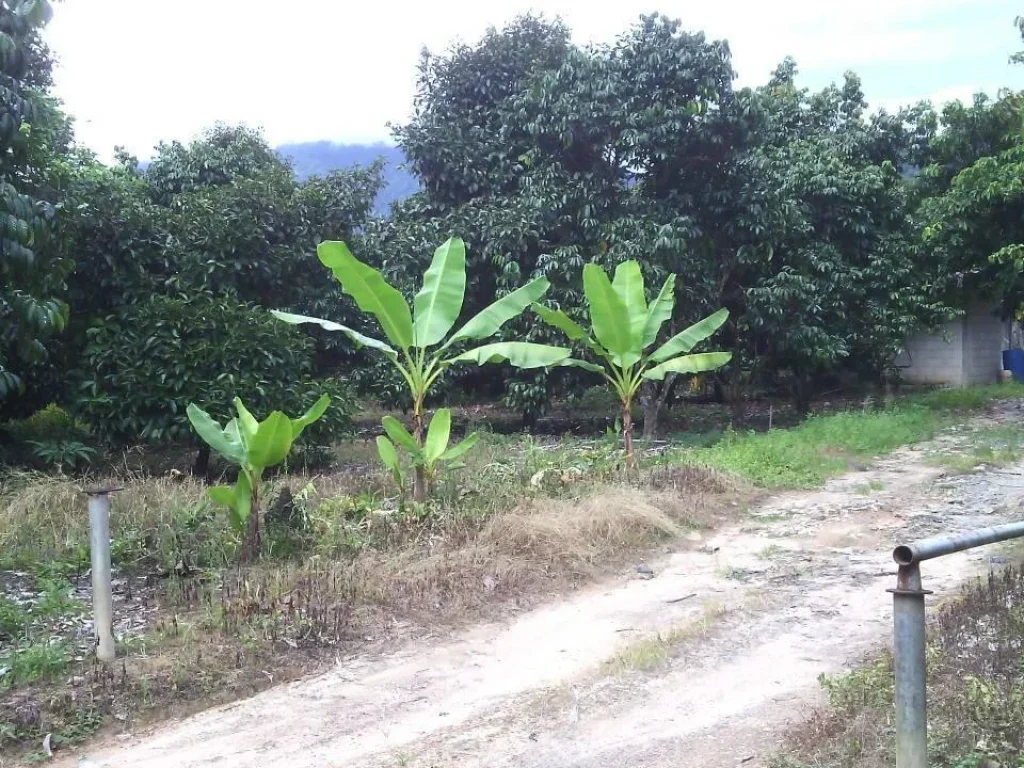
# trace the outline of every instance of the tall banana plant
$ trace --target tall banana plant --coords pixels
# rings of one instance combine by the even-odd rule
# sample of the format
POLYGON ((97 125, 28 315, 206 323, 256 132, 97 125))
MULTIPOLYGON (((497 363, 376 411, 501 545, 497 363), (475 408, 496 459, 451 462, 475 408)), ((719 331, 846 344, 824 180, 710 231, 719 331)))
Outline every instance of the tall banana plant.
POLYGON ((675 275, 670 275, 655 300, 648 305, 643 277, 637 261, 625 261, 617 266, 612 281, 597 264, 587 264, 583 270, 584 291, 589 310, 591 329, 585 329, 563 312, 534 303, 533 309, 544 321, 563 332, 570 340, 583 344, 600 361, 596 363, 570 357, 559 364, 578 367, 601 374, 613 389, 620 400, 623 443, 628 467, 636 467, 632 439, 631 405, 644 380, 661 381, 668 373, 693 374, 716 370, 730 362, 731 352, 690 353, 696 345, 711 336, 728 318, 728 310, 722 309, 673 336, 652 351, 662 327, 671 317, 675 306, 675 275))
MULTIPOLYGON (((449 334, 462 312, 466 283, 465 243, 459 238, 451 238, 436 249, 411 308, 399 290, 388 283, 378 271, 356 259, 343 241, 324 241, 317 247, 318 257, 362 310, 375 318, 386 340, 373 338, 333 321, 277 311, 273 315, 292 324, 312 323, 330 331, 342 332, 357 344, 379 351, 395 366, 408 386, 412 404, 412 438, 418 452, 424 448, 424 402, 431 387, 448 367, 461 363, 482 364, 507 361, 517 368, 537 368, 557 365, 569 357, 569 348, 522 342, 501 342, 485 344, 460 352, 454 351, 464 343, 483 340, 492 336, 505 324, 543 296, 549 286, 547 279, 539 278, 496 301, 475 315, 455 333, 449 334)), ((426 462, 414 460, 414 500, 425 502, 428 490, 428 470, 426 462)), ((385 448, 382 456, 388 464, 392 454, 385 448)))

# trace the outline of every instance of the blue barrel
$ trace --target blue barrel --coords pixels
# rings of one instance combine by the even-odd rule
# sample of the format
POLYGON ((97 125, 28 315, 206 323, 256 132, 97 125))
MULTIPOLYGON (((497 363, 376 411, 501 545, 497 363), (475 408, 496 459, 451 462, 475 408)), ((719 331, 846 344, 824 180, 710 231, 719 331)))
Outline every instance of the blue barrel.
POLYGON ((1002 351, 1003 368, 1012 372, 1014 380, 1024 382, 1024 349, 1010 349, 1002 351))

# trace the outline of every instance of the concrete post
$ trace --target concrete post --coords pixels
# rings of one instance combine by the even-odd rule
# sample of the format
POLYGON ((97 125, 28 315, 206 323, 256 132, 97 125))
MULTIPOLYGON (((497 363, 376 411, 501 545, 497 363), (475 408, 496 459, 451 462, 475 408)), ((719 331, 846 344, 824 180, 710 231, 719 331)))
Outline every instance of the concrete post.
POLYGON ((94 629, 97 639, 96 655, 99 661, 106 663, 114 662, 115 656, 115 643, 113 630, 109 513, 109 494, 120 489, 116 488, 87 489, 90 524, 90 546, 92 573, 92 585, 94 616, 94 629))

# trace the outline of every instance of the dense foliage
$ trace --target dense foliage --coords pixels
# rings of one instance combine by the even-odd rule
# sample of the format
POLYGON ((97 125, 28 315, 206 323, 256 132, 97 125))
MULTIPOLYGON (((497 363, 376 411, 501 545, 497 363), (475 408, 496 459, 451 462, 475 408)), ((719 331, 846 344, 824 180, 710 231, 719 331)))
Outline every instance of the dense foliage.
POLYGON ((39 38, 39 30, 49 19, 52 11, 47 0, 3 0, 0 4, 0 405, 23 388, 24 367, 46 359, 46 339, 65 327, 68 310, 60 295, 71 265, 52 238, 56 198, 51 185, 51 166, 57 162, 55 154, 66 150, 66 121, 43 91, 50 81, 51 58, 39 38))
MULTIPOLYGON (((761 87, 737 87, 729 46, 659 15, 645 16, 610 43, 579 46, 562 22, 525 15, 473 42, 421 56, 411 120, 395 129, 396 148, 383 159, 317 175, 308 172, 332 147, 295 155, 297 168, 252 128, 218 124, 191 142, 160 143, 146 165, 123 153, 108 167, 74 144, 70 123, 49 96, 50 58, 37 33, 51 13, 46 0, 0 0, 0 419, 22 416, 54 401, 80 417, 96 436, 122 441, 174 439, 188 434, 187 401, 226 419, 221 409, 237 394, 261 410, 298 408, 315 391, 331 391, 335 404, 316 428, 328 431, 344 422, 348 387, 389 404, 406 401, 407 377, 389 361, 351 342, 371 332, 367 316, 334 281, 324 280, 316 250, 321 242, 345 241, 358 262, 380 273, 408 305, 419 288, 419 255, 454 236, 466 240, 464 297, 451 321, 465 320, 541 279, 550 285, 544 302, 574 324, 588 319, 580 273, 588 263, 607 271, 634 260, 648 286, 672 278, 666 338, 722 307, 729 312, 714 344, 732 355, 730 365, 707 375, 719 397, 739 401, 754 388, 789 392, 800 406, 837 370, 881 382, 909 333, 935 327, 980 296, 1016 311, 1024 250, 1022 222, 1021 94, 1007 91, 941 107, 920 103, 894 113, 870 112, 856 75, 815 93, 798 86, 796 63, 784 60, 761 87), (379 218, 378 195, 402 157, 418 189, 379 218), (356 335, 299 332, 269 320, 268 310, 328 319, 356 335)), ((504 365, 447 369, 412 403, 421 421, 427 389, 435 404, 456 388, 475 396, 504 397, 530 421, 556 396, 582 392, 588 373, 571 367, 525 370, 504 365)), ((494 342, 558 343, 561 331, 517 313, 495 328, 494 342)), ((647 431, 653 432, 659 410, 684 374, 673 373, 637 389, 647 431)))

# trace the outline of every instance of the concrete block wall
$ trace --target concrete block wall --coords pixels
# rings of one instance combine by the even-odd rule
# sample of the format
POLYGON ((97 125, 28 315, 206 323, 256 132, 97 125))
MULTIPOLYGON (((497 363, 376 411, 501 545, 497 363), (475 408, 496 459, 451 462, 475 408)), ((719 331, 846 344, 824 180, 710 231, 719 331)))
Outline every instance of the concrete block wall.
POLYGON ((979 307, 967 315, 964 327, 963 352, 963 374, 962 381, 964 385, 989 384, 998 381, 1002 367, 1002 350, 1008 347, 1009 324, 993 313, 990 308, 979 307))
POLYGON ((1001 353, 1008 343, 1009 324, 997 317, 991 305, 976 305, 968 309, 964 316, 948 324, 942 332, 917 335, 908 340, 904 350, 894 362, 900 367, 902 379, 908 383, 933 385, 964 386, 993 383, 998 380, 1002 366, 1001 353))
POLYGON ((915 384, 962 386, 964 338, 964 322, 959 319, 946 325, 941 332, 930 334, 918 334, 908 340, 903 350, 894 363, 899 367, 902 380, 908 383, 915 384))

